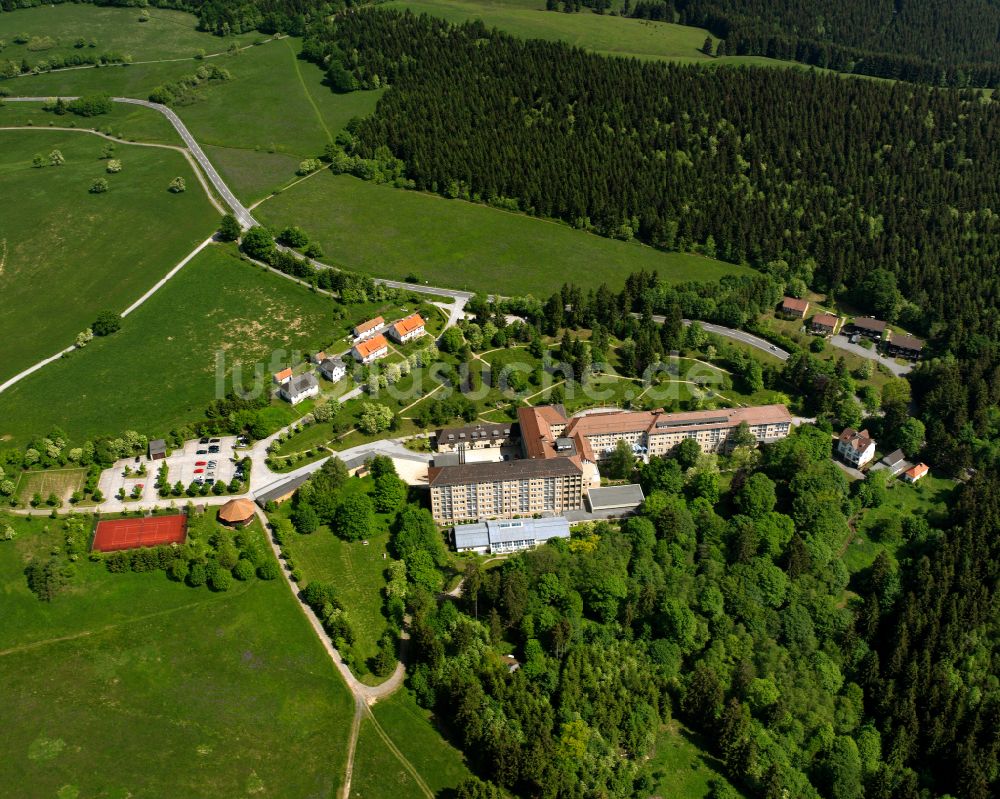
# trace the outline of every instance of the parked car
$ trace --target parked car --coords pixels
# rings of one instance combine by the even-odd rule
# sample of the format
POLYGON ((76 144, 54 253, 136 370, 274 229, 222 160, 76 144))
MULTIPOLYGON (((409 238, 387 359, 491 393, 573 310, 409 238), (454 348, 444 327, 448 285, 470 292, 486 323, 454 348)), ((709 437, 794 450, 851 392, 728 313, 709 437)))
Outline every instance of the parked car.
POLYGON ((206 465, 206 461, 200 460, 195 462, 195 466, 198 467, 202 467, 206 465))
POLYGON ((221 439, 217 438, 213 438, 209 439, 208 443, 213 444, 217 444, 221 443, 221 439))
POLYGON ((210 443, 210 439, 206 437, 204 437, 199 440, 200 445, 201 444, 206 444, 210 443))
POLYGON ((214 445, 209 447, 208 452, 210 454, 215 454, 219 453, 220 449, 220 447, 216 445, 214 445))
POLYGON ((208 451, 204 449, 200 449, 196 451, 197 456, 198 455, 204 455, 208 454, 208 451))
POLYGON ((199 476, 194 479, 195 484, 200 485, 204 484, 204 478, 200 476, 199 476))
MULTIPOLYGON (((213 460, 209 460, 207 464, 209 468, 216 468, 217 466, 217 461, 213 460)), ((196 465, 203 465, 205 464, 200 463, 196 465)))
POLYGON ((196 468, 195 470, 194 468, 194 474, 202 474, 204 473, 204 469, 200 468, 196 468))
POLYGON ((206 480, 205 479, 205 484, 210 486, 215 484, 214 483, 216 482, 214 478, 210 478, 206 480))

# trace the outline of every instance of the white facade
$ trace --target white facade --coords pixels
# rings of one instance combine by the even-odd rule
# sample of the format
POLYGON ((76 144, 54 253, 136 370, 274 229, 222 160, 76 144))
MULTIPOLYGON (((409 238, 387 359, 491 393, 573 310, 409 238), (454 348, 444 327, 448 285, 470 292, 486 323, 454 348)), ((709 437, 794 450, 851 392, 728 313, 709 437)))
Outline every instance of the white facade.
POLYGON ((347 373, 346 365, 341 361, 328 358, 321 362, 319 368, 324 377, 333 382, 336 382, 343 379, 347 373))
POLYGON ((842 437, 838 442, 838 454, 848 463, 858 468, 862 467, 870 462, 874 456, 877 443, 872 439, 866 437, 862 438, 854 438, 846 440, 842 437))
POLYGON ((315 376, 311 374, 304 374, 289 381, 280 389, 280 393, 283 398, 291 404, 295 405, 311 397, 318 395, 320 391, 318 382, 315 376))

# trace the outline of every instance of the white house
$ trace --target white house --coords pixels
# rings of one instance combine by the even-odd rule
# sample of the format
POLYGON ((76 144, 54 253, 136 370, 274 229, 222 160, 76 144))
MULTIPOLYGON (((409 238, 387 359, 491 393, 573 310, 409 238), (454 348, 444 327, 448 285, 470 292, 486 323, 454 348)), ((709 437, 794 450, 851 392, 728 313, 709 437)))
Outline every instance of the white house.
POLYGON ((368 339, 357 343, 352 350, 352 354, 355 359, 361 363, 368 364, 378 359, 385 357, 388 353, 388 343, 384 335, 378 334, 368 339))
POLYGON ((343 379, 347 373, 346 365, 340 359, 326 358, 319 363, 319 370, 325 378, 333 382, 337 382, 343 379))
POLYGON ((425 322, 420 315, 415 313, 394 324, 389 330, 389 335, 397 342, 402 344, 425 335, 425 322))
POLYGON ((871 461, 874 457, 876 444, 875 440, 871 438, 867 430, 857 431, 849 427, 844 430, 838 438, 837 449, 839 455, 848 463, 859 469, 871 461))
POLYGON ((354 342, 356 343, 375 336, 384 324, 384 318, 379 316, 353 327, 354 342))
POLYGON ((308 398, 319 394, 319 383, 315 375, 308 373, 291 379, 281 387, 280 394, 284 399, 293 405, 298 404, 308 398))

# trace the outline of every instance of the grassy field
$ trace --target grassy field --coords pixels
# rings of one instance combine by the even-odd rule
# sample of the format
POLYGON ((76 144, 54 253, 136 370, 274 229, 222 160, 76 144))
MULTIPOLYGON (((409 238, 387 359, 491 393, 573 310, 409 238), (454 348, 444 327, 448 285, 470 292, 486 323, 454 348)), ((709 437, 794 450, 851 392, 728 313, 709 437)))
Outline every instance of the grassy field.
POLYGON ((544 0, 392 0, 386 5, 409 9, 416 13, 425 13, 459 23, 479 19, 489 27, 494 27, 518 37, 562 41, 589 51, 610 56, 634 57, 645 60, 663 60, 707 66, 736 65, 778 67, 804 66, 795 63, 759 56, 726 56, 715 58, 704 54, 701 49, 709 33, 706 29, 663 22, 597 14, 585 8, 579 13, 566 14, 546 11, 544 0))
POLYGON ((192 58, 200 52, 207 54, 225 52, 233 41, 243 46, 262 36, 258 32, 224 38, 196 30, 196 17, 188 13, 152 7, 145 9, 150 19, 140 23, 140 8, 118 8, 66 3, 59 5, 20 9, 13 13, 0 13, 0 37, 7 45, 0 54, 0 60, 26 61, 31 65, 55 56, 84 55, 98 55, 109 52, 131 55, 134 62, 150 60, 192 58), (14 40, 22 34, 29 38, 24 44, 14 40))
MULTIPOLYGON (((303 573, 303 586, 313 581, 332 582, 335 586, 356 637, 354 649, 360 659, 366 660, 376 654, 379 639, 388 625, 382 611, 382 590, 386 584, 385 571, 388 564, 387 548, 389 539, 388 528, 392 517, 385 514, 376 514, 377 525, 368 533, 368 546, 360 542, 346 542, 338 538, 325 526, 308 535, 295 535, 284 546, 292 557, 296 569, 303 573)), ((370 492, 373 484, 370 478, 350 480, 344 488, 344 492, 370 492)), ((291 509, 287 503, 277 513, 288 513, 291 509)))
MULTIPOLYGON (((134 428, 152 436, 203 416, 206 405, 217 396, 217 355, 227 374, 234 363, 241 362, 247 375, 259 368, 266 383, 273 369, 291 361, 293 352, 311 352, 329 343, 332 328, 330 299, 240 261, 229 248, 211 247, 194 259, 144 305, 124 320, 122 330, 40 370, 0 395, 0 440, 9 437, 18 444, 59 424, 74 440, 134 428)), ((232 384, 225 382, 220 388, 227 392, 232 384)))
POLYGON ((619 288, 630 271, 655 270, 667 281, 712 280, 729 273, 749 273, 750 269, 694 255, 662 252, 640 244, 616 241, 572 229, 566 225, 484 206, 365 182, 350 176, 324 173, 291 188, 261 205, 256 213, 264 222, 277 226, 299 224, 324 247, 327 261, 382 277, 401 279, 412 273, 432 284, 503 294, 546 296, 570 279, 588 289, 604 282, 619 288))
POLYGON ((650 778, 654 787, 646 795, 669 797, 673 799, 704 799, 710 795, 712 781, 728 782, 721 772, 721 764, 700 748, 694 735, 681 727, 675 722, 670 722, 657 737, 654 754, 643 766, 642 773, 650 778))
MULTIPOLYGON (((338 96, 323 84, 324 72, 317 66, 299 59, 300 39, 270 40, 235 55, 224 55, 209 62, 230 71, 232 80, 199 89, 196 101, 175 109, 201 145, 211 147, 210 156, 233 190, 245 201, 257 200, 291 180, 301 159, 317 156, 352 117, 371 114, 382 91, 358 92, 338 96)), ((146 98, 154 87, 195 71, 199 62, 181 61, 131 65, 126 68, 87 69, 34 75, 6 82, 14 93, 44 96, 81 94, 101 91, 123 96, 146 98)), ((211 44, 224 45, 228 41, 198 33, 211 44)), ((180 14, 183 19, 194 29, 195 16, 180 14)), ((93 11, 92 6, 80 7, 81 11, 93 11)))
POLYGON ((83 132, 41 131, 0 131, 0 195, 8 199, 0 220, 0 380, 73 343, 76 334, 88 327, 102 309, 124 310, 216 228, 219 218, 182 154, 164 149, 117 144, 116 156, 124 164, 121 173, 105 176, 105 162, 99 159, 105 141, 83 132), (168 183, 177 175, 185 177, 189 187, 183 194, 168 193, 168 183), (95 179, 107 176, 111 189, 102 195, 87 192, 95 179), (58 148, 66 163, 57 167, 47 165, 48 154, 58 148), (35 154, 43 154, 47 166, 38 169, 31 166, 35 154))
POLYGON ((387 699, 379 701, 373 708, 373 713, 383 730, 408 760, 418 767, 422 778, 437 796, 448 789, 453 789, 469 775, 462 753, 445 740, 434 726, 429 712, 418 706, 412 694, 405 690, 400 690, 387 699))
POLYGON ((49 127, 68 127, 84 130, 96 130, 125 140, 167 144, 181 146, 183 142, 167 119, 158 112, 141 106, 114 104, 111 112, 96 118, 84 119, 71 114, 59 116, 44 110, 41 103, 10 102, 0 106, 0 127, 21 126, 27 125, 40 128, 49 127))
MULTIPOLYGON (((374 722, 368 718, 363 718, 358 740, 351 786, 351 796, 355 799, 424 799, 427 795, 421 788, 413 773, 386 744, 374 722)), ((422 772, 424 764, 410 764, 411 768, 419 768, 422 772)))
POLYGON ((0 589, 4 597, 4 623, 0 632, 0 655, 7 697, 0 710, 7 751, 0 765, 0 785, 17 786, 17 795, 42 797, 217 796, 298 797, 333 796, 341 781, 353 701, 283 581, 237 583, 220 595, 169 581, 162 572, 109 574, 101 563, 78 560, 69 589, 47 604, 29 592, 22 572, 29 557, 44 556, 63 541, 59 523, 46 519, 4 518, 18 530, 18 538, 0 546, 0 589))
POLYGON ((489 26, 498 28, 515 36, 560 41, 606 55, 631 56, 647 59, 671 59, 680 57, 695 60, 711 60, 700 51, 708 33, 703 29, 673 24, 606 15, 598 15, 585 9, 580 13, 569 14, 546 12, 544 0, 393 0, 387 5, 409 8, 415 13, 425 13, 457 23, 480 19, 489 26))
POLYGON ((84 467, 73 469, 58 469, 28 472, 21 473, 16 486, 14 496, 25 506, 30 502, 35 494, 40 495, 44 501, 53 493, 62 501, 68 500, 72 493, 80 489, 86 480, 87 471, 84 467))

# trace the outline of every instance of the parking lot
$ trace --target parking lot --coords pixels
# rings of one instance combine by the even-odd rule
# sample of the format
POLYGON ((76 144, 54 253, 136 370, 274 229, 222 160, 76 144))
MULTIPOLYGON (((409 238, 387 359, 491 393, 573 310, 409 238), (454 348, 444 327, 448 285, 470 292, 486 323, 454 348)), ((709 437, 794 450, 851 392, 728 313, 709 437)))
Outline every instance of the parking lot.
MULTIPOLYGON (((200 479, 205 481, 212 480, 228 484, 232 480, 235 469, 233 447, 237 438, 233 436, 190 441, 181 449, 171 452, 166 461, 168 468, 168 479, 171 485, 179 481, 186 487, 192 482, 200 479)), ((147 468, 152 469, 154 481, 157 472, 162 466, 163 461, 151 462, 147 468)))
POLYGON ((163 460, 151 461, 144 456, 138 464, 135 459, 127 459, 117 462, 114 467, 103 472, 99 482, 99 488, 107 499, 115 498, 122 487, 130 498, 135 485, 143 485, 141 497, 137 502, 158 500, 155 484, 160 469, 165 462, 168 468, 168 481, 172 485, 180 481, 185 488, 197 480, 221 482, 228 484, 233 479, 236 465, 234 459, 241 460, 244 450, 234 451, 235 435, 187 442, 184 447, 173 451, 163 460), (140 477, 133 474, 126 477, 123 471, 127 465, 133 472, 142 466, 146 466, 146 474, 140 477))

